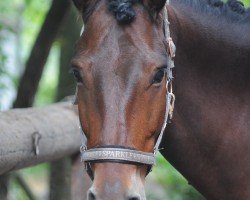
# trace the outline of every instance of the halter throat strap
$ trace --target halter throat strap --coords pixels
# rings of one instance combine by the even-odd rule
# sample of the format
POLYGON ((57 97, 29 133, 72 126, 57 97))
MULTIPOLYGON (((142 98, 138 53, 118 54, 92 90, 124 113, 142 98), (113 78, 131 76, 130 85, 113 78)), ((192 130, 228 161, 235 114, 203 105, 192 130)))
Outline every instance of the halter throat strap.
MULTIPOLYGON (((167 7, 165 4, 163 12, 164 32, 166 41, 168 46, 167 47, 167 55, 168 59, 167 68, 167 74, 166 87, 167 91, 166 98, 166 107, 164 123, 163 122, 162 128, 157 140, 154 148, 154 152, 155 154, 159 151, 159 147, 162 140, 165 129, 168 122, 168 121, 172 119, 173 115, 175 96, 173 93, 172 83, 173 77, 172 70, 175 66, 174 64, 174 60, 176 49, 176 47, 170 35, 170 23, 168 19, 168 14, 167 7)), ((167 2, 168 6, 169 2, 167 2)))

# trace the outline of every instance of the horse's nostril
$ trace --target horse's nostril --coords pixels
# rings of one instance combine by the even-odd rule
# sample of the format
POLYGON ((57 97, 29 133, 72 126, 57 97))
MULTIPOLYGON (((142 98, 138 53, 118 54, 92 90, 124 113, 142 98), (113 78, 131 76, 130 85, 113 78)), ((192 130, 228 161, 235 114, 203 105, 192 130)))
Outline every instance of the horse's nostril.
POLYGON ((96 200, 96 198, 95 194, 91 191, 89 191, 88 194, 88 200, 96 200))
POLYGON ((136 196, 137 197, 129 197, 128 200, 140 200, 140 197, 136 196))

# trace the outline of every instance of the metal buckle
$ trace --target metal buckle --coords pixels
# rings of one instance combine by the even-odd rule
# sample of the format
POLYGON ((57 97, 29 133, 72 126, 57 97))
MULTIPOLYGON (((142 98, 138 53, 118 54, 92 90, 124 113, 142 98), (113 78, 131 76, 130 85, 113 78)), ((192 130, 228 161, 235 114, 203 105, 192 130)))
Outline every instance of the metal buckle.
MULTIPOLYGON (((87 146, 84 144, 83 143, 80 147, 80 152, 82 156, 82 153, 86 151, 87 150, 87 146)), ((81 155, 81 162, 83 162, 84 161, 81 155)))
POLYGON ((174 109, 175 101, 175 95, 173 93, 169 93, 169 94, 171 97, 171 99, 169 107, 169 120, 172 120, 173 118, 174 109))
POLYGON ((85 152, 87 150, 87 146, 83 144, 82 146, 81 144, 80 151, 81 153, 85 152))
POLYGON ((173 117, 175 102, 175 96, 173 92, 173 85, 172 81, 170 81, 167 86, 168 88, 168 92, 169 90, 168 95, 170 96, 168 112, 169 119, 170 121, 174 118, 173 117))

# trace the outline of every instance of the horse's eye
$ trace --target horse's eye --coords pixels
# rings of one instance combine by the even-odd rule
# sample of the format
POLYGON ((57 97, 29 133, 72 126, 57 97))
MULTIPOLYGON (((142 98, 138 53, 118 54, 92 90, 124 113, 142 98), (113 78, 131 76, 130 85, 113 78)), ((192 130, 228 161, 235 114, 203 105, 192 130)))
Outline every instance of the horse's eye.
POLYGON ((165 74, 165 70, 163 69, 159 69, 155 75, 152 83, 155 84, 161 83, 165 74))
POLYGON ((79 70, 75 68, 74 69, 73 67, 72 72, 77 82, 82 82, 83 80, 81 74, 79 70))

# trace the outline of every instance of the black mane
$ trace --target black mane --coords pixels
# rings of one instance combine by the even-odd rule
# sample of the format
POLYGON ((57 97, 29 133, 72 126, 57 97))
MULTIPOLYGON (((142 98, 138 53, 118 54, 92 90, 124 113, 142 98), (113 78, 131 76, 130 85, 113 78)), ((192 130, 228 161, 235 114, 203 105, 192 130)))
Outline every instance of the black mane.
MULTIPOLYGON (((197 11, 218 17, 224 17, 228 20, 232 22, 246 23, 250 23, 250 9, 245 8, 243 3, 241 1, 235 0, 228 0, 226 3, 221 0, 172 0, 173 4, 178 4, 185 5, 191 7, 197 11)), ((107 2, 109 11, 112 12, 119 23, 127 24, 132 22, 135 18, 136 14, 133 8, 133 5, 140 2, 140 0, 106 0, 107 2)))
POLYGON ((229 0, 226 2, 224 2, 220 0, 174 0, 172 4, 176 4, 188 6, 195 10, 195 11, 203 13, 217 17, 224 17, 227 21, 241 23, 250 23, 250 10, 249 8, 245 8, 243 3, 241 1, 235 0, 229 0))

